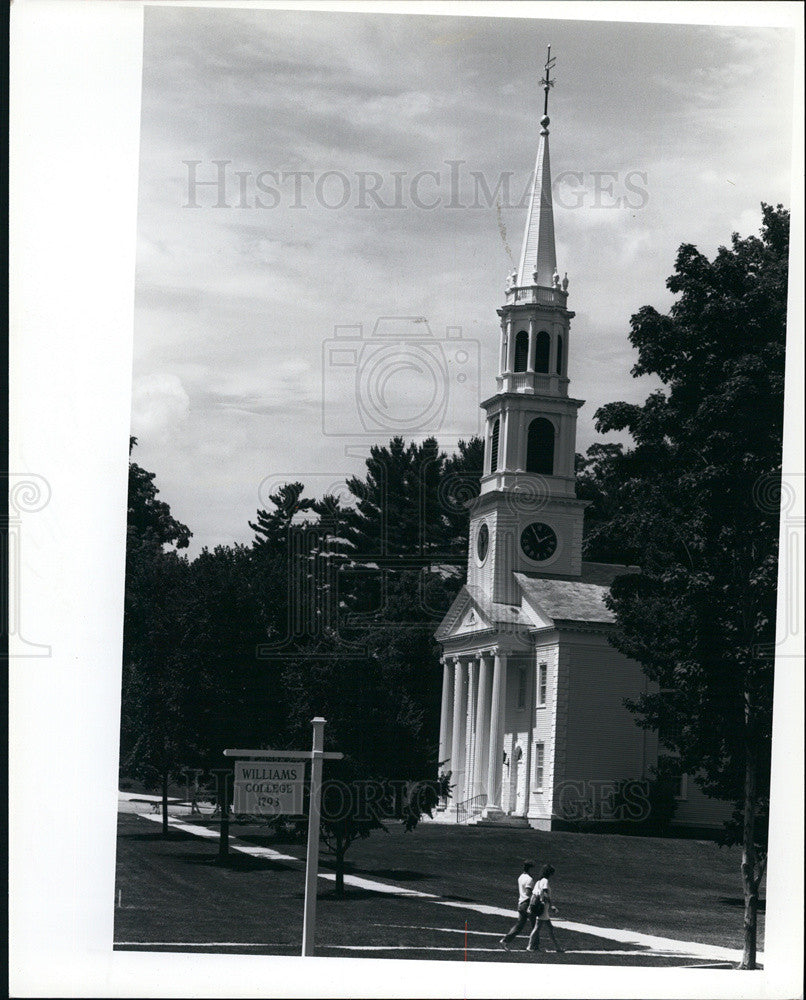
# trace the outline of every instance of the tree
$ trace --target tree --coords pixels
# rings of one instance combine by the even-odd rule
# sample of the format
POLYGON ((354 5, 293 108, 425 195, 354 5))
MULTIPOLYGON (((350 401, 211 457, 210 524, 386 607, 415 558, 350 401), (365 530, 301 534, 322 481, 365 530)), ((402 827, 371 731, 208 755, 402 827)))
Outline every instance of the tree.
MULTIPOLYGON (((414 830, 424 815, 432 816, 441 795, 447 794, 447 789, 435 781, 394 781, 377 777, 371 768, 364 765, 347 755, 343 760, 327 762, 328 773, 322 784, 320 835, 333 857, 335 873, 335 895, 340 898, 344 897, 345 858, 350 846, 359 839, 366 839, 375 831, 387 832, 386 821, 394 819, 402 821, 405 830, 409 832, 414 830)), ((296 821, 297 830, 301 834, 307 821, 296 821)))
MULTIPOLYGON (((167 794, 170 777, 184 760, 188 747, 195 742, 189 705, 193 699, 194 681, 186 651, 193 625, 188 610, 188 561, 175 550, 187 547, 192 532, 172 517, 169 506, 158 499, 154 476, 130 460, 128 505, 121 717, 121 772, 162 785, 163 833, 168 834, 167 794)), ((130 453, 137 440, 130 438, 130 453)))
POLYGON ((188 613, 194 626, 187 642, 188 655, 194 666, 195 694, 192 708, 199 734, 201 758, 195 766, 221 767, 223 749, 235 746, 261 747, 275 744, 284 723, 284 701, 277 677, 272 677, 273 664, 257 657, 257 651, 276 619, 266 610, 274 590, 264 577, 263 554, 243 545, 204 549, 190 565, 188 576, 188 613))
POLYGON ((646 305, 632 317, 630 338, 639 355, 632 375, 657 374, 666 388, 651 394, 642 406, 612 402, 595 414, 599 432, 629 431, 632 446, 595 446, 583 466, 586 487, 599 510, 586 544, 588 553, 625 556, 643 571, 615 579, 609 600, 617 620, 616 647, 639 662, 658 688, 630 704, 644 726, 658 729, 661 741, 708 794, 736 802, 739 820, 726 830, 741 842, 745 907, 743 968, 755 968, 758 894, 766 863, 766 811, 769 787, 782 434, 789 214, 781 207, 764 206, 761 237, 733 237, 730 248, 720 247, 712 262, 690 245, 681 246, 668 287, 678 297, 667 316, 646 305))
MULTIPOLYGON (((128 477, 127 556, 133 548, 148 544, 154 549, 164 550, 165 545, 172 545, 178 549, 187 548, 193 533, 185 525, 173 518, 168 504, 155 498, 159 492, 154 483, 155 474, 146 471, 130 459, 128 477)), ((129 456, 137 443, 137 438, 129 437, 129 456)))

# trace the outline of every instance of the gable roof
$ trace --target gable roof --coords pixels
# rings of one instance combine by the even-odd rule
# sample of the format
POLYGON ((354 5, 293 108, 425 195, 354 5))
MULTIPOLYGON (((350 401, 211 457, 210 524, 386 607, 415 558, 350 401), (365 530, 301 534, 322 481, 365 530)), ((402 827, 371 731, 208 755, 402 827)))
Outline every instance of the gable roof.
POLYGON ((607 608, 604 599, 610 588, 601 585, 576 581, 532 578, 520 573, 515 573, 515 577, 522 591, 525 601, 534 606, 539 613, 556 623, 561 621, 609 624, 615 620, 613 613, 607 608))
POLYGON ((596 624, 611 624, 616 620, 613 612, 606 606, 605 599, 613 580, 620 575, 637 572, 637 567, 610 564, 583 562, 581 577, 561 576, 553 577, 515 572, 514 576, 520 587, 525 601, 541 614, 554 622, 574 622, 596 624))
POLYGON ((526 632, 561 624, 577 623, 598 626, 612 625, 616 618, 604 602, 612 582, 617 576, 638 572, 638 567, 583 561, 581 576, 534 574, 517 572, 513 574, 522 594, 522 605, 511 605, 492 602, 487 594, 479 587, 466 585, 461 588, 435 634, 437 641, 444 641, 457 633, 462 622, 469 609, 473 608, 481 619, 479 632, 505 625, 508 631, 526 632))

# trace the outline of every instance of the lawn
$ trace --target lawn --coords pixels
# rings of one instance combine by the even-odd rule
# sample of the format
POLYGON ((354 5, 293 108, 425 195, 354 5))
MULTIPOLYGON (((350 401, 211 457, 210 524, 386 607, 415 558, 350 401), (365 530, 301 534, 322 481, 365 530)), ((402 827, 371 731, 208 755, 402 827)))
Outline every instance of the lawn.
MULTIPOLYGON (((391 823, 387 831, 352 845, 347 873, 440 896, 444 902, 388 895, 348 886, 347 899, 336 899, 329 884, 321 879, 317 924, 317 955, 534 961, 534 957, 519 950, 508 955, 498 949, 497 940, 508 927, 508 918, 445 905, 451 901, 513 908, 514 883, 523 860, 550 861, 557 871, 552 883, 562 919, 736 948, 742 946, 739 853, 700 841, 486 829, 423 824, 411 834, 391 823)), ((303 870, 296 862, 256 859, 234 851, 224 865, 218 862, 216 842, 173 831, 163 840, 158 823, 130 814, 120 814, 117 883, 120 894, 115 926, 116 947, 186 948, 207 943, 209 950, 298 955, 301 941, 303 870)), ((641 950, 596 937, 566 931, 561 942, 570 954, 541 953, 541 960, 627 964, 687 964, 677 959, 641 956, 641 950)), ((264 829, 233 824, 231 833, 242 842, 265 846, 302 859, 304 846, 269 840, 264 829)), ((328 871, 330 857, 322 852, 322 871, 328 871)), ((758 945, 763 947, 763 924, 758 945)))

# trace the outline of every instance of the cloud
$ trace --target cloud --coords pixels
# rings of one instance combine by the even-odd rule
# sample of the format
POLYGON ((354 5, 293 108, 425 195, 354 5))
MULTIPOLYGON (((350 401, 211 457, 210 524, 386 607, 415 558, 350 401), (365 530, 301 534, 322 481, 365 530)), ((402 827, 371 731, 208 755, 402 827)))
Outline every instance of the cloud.
POLYGON ((135 436, 161 440, 166 440, 187 417, 190 403, 189 397, 177 375, 164 372, 155 372, 148 375, 138 377, 134 380, 132 394, 132 431, 135 436))
MULTIPOLYGON (((357 426, 356 371, 343 371, 343 386, 323 361, 335 326, 362 324, 367 340, 379 315, 425 316, 441 343, 447 326, 459 327, 478 355, 482 397, 494 393, 500 334, 497 312, 510 266, 502 235, 517 258, 526 214, 520 206, 450 208, 450 160, 461 160, 460 201, 473 203, 479 171, 491 192, 509 171, 514 203, 533 171, 542 105, 538 81, 549 24, 543 20, 152 6, 145 13, 137 291, 135 325, 133 427, 167 497, 194 530, 194 546, 243 534, 254 511, 255 477, 292 469, 355 472, 363 465, 349 438, 324 433, 325 403, 339 427, 357 426), (276 205, 256 188, 261 171, 307 171, 332 178, 317 194, 316 181, 303 181, 303 207, 294 207, 294 180, 282 181, 276 205), (199 160, 198 179, 216 179, 215 159, 227 161, 227 207, 216 208, 216 184, 199 189, 197 209, 188 208, 189 160, 199 160), (394 203, 399 176, 404 207, 387 209, 360 202, 361 178, 374 170, 382 177, 381 201, 394 203), (421 171, 437 171, 440 186, 426 176, 419 193, 441 201, 433 210, 419 209, 411 198, 412 179, 421 171), (320 203, 339 200, 339 172, 347 180, 351 197, 341 210, 320 203)), ((580 414, 580 449, 591 442, 593 410, 611 399, 636 399, 649 390, 629 375, 635 357, 627 339, 630 315, 647 302, 665 311, 672 300, 665 286, 680 243, 691 242, 709 256, 736 231, 756 232, 758 203, 788 201, 792 83, 792 41, 774 30, 553 20, 550 25, 558 82, 550 97, 552 173, 582 172, 582 184, 560 184, 555 212, 559 267, 572 281, 571 392, 589 400, 580 414), (626 187, 630 175, 645 193, 638 197, 626 187)), ((427 402, 428 384, 414 371, 396 368, 383 383, 379 406, 407 412, 427 402)), ((472 434, 480 411, 460 393, 451 394, 440 431, 472 434)))

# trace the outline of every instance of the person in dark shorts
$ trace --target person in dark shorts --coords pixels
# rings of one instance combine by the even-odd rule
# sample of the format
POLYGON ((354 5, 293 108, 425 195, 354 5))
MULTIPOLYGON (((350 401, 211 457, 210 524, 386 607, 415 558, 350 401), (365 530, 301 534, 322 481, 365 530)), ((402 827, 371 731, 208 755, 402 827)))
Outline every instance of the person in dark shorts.
POLYGON ((547 927, 557 954, 565 951, 558 944, 550 917, 557 912, 557 908, 552 904, 549 880, 555 872, 554 868, 548 864, 543 867, 540 878, 533 889, 529 907, 529 911, 536 917, 526 950, 539 951, 541 926, 547 927))
POLYGON ((529 905, 535 883, 532 873, 534 866, 533 862, 524 862, 523 871, 517 880, 518 892, 518 919, 507 934, 498 943, 506 950, 510 950, 510 944, 523 930, 528 925, 530 930, 534 928, 535 918, 529 912, 529 905))

